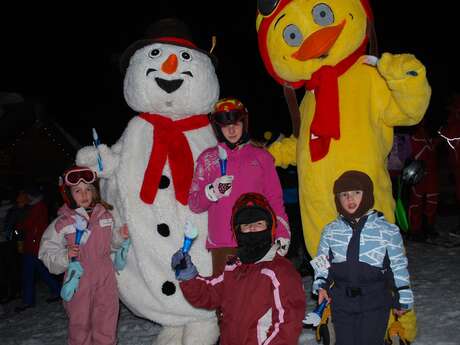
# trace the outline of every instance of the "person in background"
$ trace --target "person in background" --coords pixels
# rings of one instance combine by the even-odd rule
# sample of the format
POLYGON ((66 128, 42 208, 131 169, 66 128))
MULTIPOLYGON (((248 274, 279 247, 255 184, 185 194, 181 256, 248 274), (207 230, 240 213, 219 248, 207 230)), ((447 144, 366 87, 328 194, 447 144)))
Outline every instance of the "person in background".
POLYGON ((39 247, 42 236, 49 223, 48 212, 48 208, 43 198, 43 193, 41 187, 33 183, 18 194, 18 204, 27 208, 24 218, 20 222, 16 223, 17 230, 23 234, 22 263, 22 304, 14 309, 18 313, 35 306, 35 290, 36 284, 35 277, 37 273, 50 289, 50 297, 46 299, 46 302, 51 303, 59 300, 60 284, 56 278, 50 274, 48 270, 38 258, 39 247))
POLYGON ((5 229, 5 219, 7 215, 11 209, 14 205, 8 196, 8 192, 2 188, 0 190, 0 304, 8 303, 12 295, 11 282, 10 284, 11 279, 10 268, 12 266, 10 250, 11 244, 10 237, 7 233, 5 229))
POLYGON ((290 165, 286 168, 278 167, 276 168, 283 190, 283 197, 285 209, 289 219, 291 238, 289 250, 285 257, 291 260, 296 268, 302 276, 312 275, 311 266, 308 264, 311 259, 306 249, 302 226, 298 190, 298 179, 297 168, 294 166, 290 165))
POLYGON ((414 302, 403 241, 398 227, 385 219, 382 213, 373 209, 374 202, 373 183, 368 175, 359 171, 345 171, 334 183, 333 192, 338 213, 338 217, 323 229, 317 254, 312 263, 315 270, 313 285, 313 293, 318 295, 319 305, 326 298, 331 305, 331 315, 334 325, 337 345, 379 345, 383 344, 391 307, 396 315, 401 316, 413 307, 414 302))
POLYGON ((410 231, 409 238, 416 241, 423 241, 436 238, 438 234, 435 228, 436 217, 438 209, 439 189, 439 179, 437 149, 439 139, 431 136, 427 127, 427 123, 424 119, 421 123, 414 127, 414 131, 411 137, 411 159, 416 160, 421 160, 424 164, 424 174, 421 180, 416 184, 411 187, 409 198, 408 212, 410 227, 410 231))
POLYGON ((118 291, 114 268, 110 254, 112 250, 121 247, 123 241, 129 237, 127 225, 117 229, 113 228, 113 217, 109 211, 112 207, 100 198, 97 177, 95 172, 88 168, 75 166, 65 171, 60 182, 60 191, 65 202, 58 212, 58 216, 48 227, 41 241, 39 257, 53 274, 59 274, 67 271, 63 282, 70 280, 68 266, 76 260, 81 264, 82 273, 76 291, 64 304, 69 319, 68 330, 68 343, 74 345, 84 345, 88 344, 111 345, 116 344, 116 333, 119 311, 118 291), (80 244, 75 243, 76 232, 77 228, 84 231, 80 244))
POLYGON ((8 303, 11 301, 21 297, 21 283, 23 240, 23 233, 18 230, 17 225, 21 223, 25 218, 29 207, 27 204, 28 198, 26 193, 22 190, 16 192, 14 199, 14 204, 8 209, 3 222, 3 232, 6 239, 4 252, 6 263, 4 281, 6 292, 6 294, 2 300, 2 303, 8 303))
POLYGON ((455 201, 456 203, 455 212, 458 216, 457 224, 455 228, 450 231, 450 235, 457 238, 460 238, 460 94, 454 94, 447 108, 448 114, 447 123, 439 129, 438 133, 444 142, 445 146, 448 151, 448 164, 450 173, 455 185, 455 201))
POLYGON ((240 196, 233 207, 231 220, 232 232, 238 244, 236 256, 230 259, 221 273, 208 277, 200 276, 189 255, 180 250, 173 255, 171 263, 185 298, 196 308, 218 309, 222 311, 220 345, 234 344, 245 345, 259 344, 282 345, 297 345, 302 327, 302 320, 305 312, 306 298, 301 278, 292 263, 278 253, 278 246, 274 243, 276 230, 276 214, 265 197, 257 193, 247 193, 240 196), (181 262, 185 262, 185 267, 181 268, 181 262))
POLYGON ((289 249, 290 238, 289 221, 284 209, 282 188, 274 164, 272 156, 264 149, 253 145, 250 141, 248 126, 248 112, 244 105, 236 98, 224 98, 217 102, 210 116, 212 125, 218 142, 218 146, 207 149, 198 157, 190 192, 188 204, 192 212, 199 213, 208 211, 208 229, 207 248, 211 251, 213 268, 213 275, 222 272, 229 255, 235 254, 237 245, 230 223, 232 207, 241 194, 249 192, 256 192, 265 195, 275 211, 277 222, 275 238, 280 254, 285 255, 289 249), (222 153, 226 158, 226 172, 221 171, 220 165, 222 153))
POLYGON ((401 175, 403 169, 411 155, 411 145, 410 134, 406 133, 403 128, 395 128, 393 144, 392 148, 388 157, 388 161, 387 165, 389 174, 392 182, 393 194, 394 198, 397 198, 398 194, 398 181, 401 175))

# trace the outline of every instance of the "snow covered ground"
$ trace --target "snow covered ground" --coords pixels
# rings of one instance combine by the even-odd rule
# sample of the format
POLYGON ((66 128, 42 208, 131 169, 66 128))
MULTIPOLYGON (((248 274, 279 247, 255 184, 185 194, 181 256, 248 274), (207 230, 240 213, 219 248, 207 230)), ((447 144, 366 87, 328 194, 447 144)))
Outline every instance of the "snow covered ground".
MULTIPOLYGON (((418 321, 418 336, 413 345, 460 345, 460 247, 448 249, 428 244, 409 242, 407 246, 411 276, 416 300, 416 309, 418 321)), ((61 303, 46 304, 44 301, 47 296, 45 286, 39 285, 37 306, 18 314, 14 313, 14 308, 18 302, 13 302, 0 307, 0 345, 61 345, 66 344, 67 329, 67 319, 61 303)), ((118 331, 119 345, 152 345, 161 326, 137 317, 124 307, 122 307, 118 331)), ((455 218, 451 216, 439 217, 437 228, 446 236, 448 231, 455 226, 455 218)), ((307 345, 317 345, 313 329, 304 329, 298 344, 307 345)), ((304 281, 308 300, 308 309, 312 310, 315 303, 310 297, 310 291, 311 277, 305 277, 304 281)))

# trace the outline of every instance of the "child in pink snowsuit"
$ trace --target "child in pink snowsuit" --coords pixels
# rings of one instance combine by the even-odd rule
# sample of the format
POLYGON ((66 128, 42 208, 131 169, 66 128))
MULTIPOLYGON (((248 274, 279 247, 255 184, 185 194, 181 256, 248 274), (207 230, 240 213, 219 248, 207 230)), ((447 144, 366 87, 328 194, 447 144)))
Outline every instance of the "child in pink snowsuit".
POLYGON ((111 345, 116 344, 116 334, 119 311, 119 305, 118 292, 114 266, 110 255, 112 250, 121 246, 123 240, 128 238, 128 230, 125 225, 116 231, 113 230, 113 218, 109 210, 111 206, 102 201, 99 196, 96 174, 90 169, 83 167, 73 167, 65 172, 61 184, 61 193, 65 202, 58 212, 58 216, 49 226, 42 238, 40 246, 39 257, 52 273, 58 274, 67 271, 64 279, 64 283, 71 279, 68 268, 69 264, 77 260, 83 271, 74 294, 64 304, 69 320, 68 345, 111 345), (75 241, 77 229, 85 228, 79 246, 75 241))
POLYGON ((265 149, 257 147, 250 143, 248 129, 248 111, 239 100, 234 98, 225 98, 218 101, 211 116, 211 122, 219 144, 206 150, 198 157, 188 202, 191 211, 197 213, 208 211, 208 236, 206 245, 212 256, 213 274, 221 273, 226 265, 227 257, 236 253, 237 242, 234 237, 230 222, 232 209, 235 202, 242 194, 250 192, 260 193, 267 197, 275 212, 278 224, 276 229, 275 240, 278 247, 278 253, 284 256, 287 253, 290 241, 290 233, 288 219, 284 209, 282 189, 274 164, 273 157, 265 149))

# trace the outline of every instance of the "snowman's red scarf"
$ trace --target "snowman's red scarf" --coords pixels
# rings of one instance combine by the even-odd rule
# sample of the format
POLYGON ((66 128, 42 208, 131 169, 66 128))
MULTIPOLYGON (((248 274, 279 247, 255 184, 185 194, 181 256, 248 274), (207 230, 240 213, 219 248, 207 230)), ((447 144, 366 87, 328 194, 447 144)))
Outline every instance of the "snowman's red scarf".
POLYGON ((309 140, 310 154, 312 162, 317 161, 325 157, 329 150, 331 138, 340 139, 340 122, 339 101, 338 78, 350 68, 365 51, 367 40, 366 38, 359 48, 346 58, 334 66, 323 66, 318 71, 314 72, 310 80, 306 80, 306 89, 315 91, 316 109, 310 128, 310 136, 309 140))
POLYGON ((207 115, 193 115, 187 118, 174 121, 169 118, 155 114, 141 113, 139 117, 152 124, 153 136, 153 146, 148 164, 144 174, 144 178, 140 193, 140 197, 146 204, 152 204, 155 199, 164 166, 167 158, 171 171, 173 184, 175 190, 176 200, 185 205, 187 204, 189 191, 193 175, 194 163, 192 153, 187 140, 183 132, 196 129, 207 126, 209 122, 207 115))

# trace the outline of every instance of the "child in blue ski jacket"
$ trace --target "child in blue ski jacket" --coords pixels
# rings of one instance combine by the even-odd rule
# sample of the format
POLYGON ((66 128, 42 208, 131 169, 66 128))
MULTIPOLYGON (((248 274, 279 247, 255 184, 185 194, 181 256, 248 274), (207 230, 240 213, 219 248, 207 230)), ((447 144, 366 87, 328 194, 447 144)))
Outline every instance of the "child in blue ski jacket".
POLYGON ((347 171, 336 180, 333 190, 336 205, 339 216, 324 228, 319 245, 317 256, 312 263, 315 269, 315 276, 313 284, 313 292, 319 295, 318 302, 320 303, 326 298, 331 302, 331 311, 337 340, 336 345, 353 344, 382 345, 391 307, 396 315, 402 315, 413 307, 413 295, 410 285, 409 273, 407 268, 408 262, 399 228, 385 220, 382 213, 372 209, 374 204, 373 183, 367 174, 357 171, 347 171))

